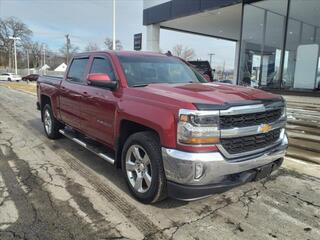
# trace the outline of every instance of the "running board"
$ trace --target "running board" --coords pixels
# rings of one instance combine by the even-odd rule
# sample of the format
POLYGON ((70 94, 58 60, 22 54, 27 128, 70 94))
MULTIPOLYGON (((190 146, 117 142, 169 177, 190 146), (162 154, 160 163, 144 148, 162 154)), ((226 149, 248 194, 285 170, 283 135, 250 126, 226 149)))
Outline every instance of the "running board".
POLYGON ((87 143, 85 139, 81 139, 78 134, 71 130, 63 129, 62 131, 62 129, 58 131, 66 137, 78 144, 95 154, 106 161, 112 164, 114 164, 115 160, 111 157, 107 155, 110 155, 101 147, 95 146, 95 145, 88 142, 87 143))

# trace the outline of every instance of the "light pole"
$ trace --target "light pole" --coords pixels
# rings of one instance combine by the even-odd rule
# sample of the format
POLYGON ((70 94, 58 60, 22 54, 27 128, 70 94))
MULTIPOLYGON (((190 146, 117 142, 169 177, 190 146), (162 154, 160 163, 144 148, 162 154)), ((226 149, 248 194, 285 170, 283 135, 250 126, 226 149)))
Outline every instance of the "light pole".
POLYGON ((30 75, 29 61, 29 49, 26 50, 27 58, 27 63, 28 75, 30 75))
POLYGON ((46 65, 45 67, 46 63, 46 61, 45 57, 46 58, 45 54, 46 48, 45 50, 45 45, 43 45, 43 60, 44 58, 43 62, 43 71, 45 76, 46 74, 46 65))
POLYGON ((116 19, 115 14, 116 13, 115 0, 113 0, 113 50, 116 50, 116 43, 115 28, 115 23, 116 19))
POLYGON ((14 48, 15 62, 15 73, 17 76, 17 59, 16 44, 17 39, 18 40, 22 40, 18 37, 12 37, 14 36, 8 38, 12 40, 13 40, 14 44, 14 48))

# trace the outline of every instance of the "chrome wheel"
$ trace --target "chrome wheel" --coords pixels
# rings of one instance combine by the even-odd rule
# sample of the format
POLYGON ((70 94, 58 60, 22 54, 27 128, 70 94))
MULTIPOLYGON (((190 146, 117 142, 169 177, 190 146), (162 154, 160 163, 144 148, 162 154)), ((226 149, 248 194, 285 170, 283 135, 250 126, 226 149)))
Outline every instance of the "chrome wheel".
POLYGON ((51 134, 52 128, 52 122, 51 115, 48 109, 46 109, 44 113, 44 123, 45 129, 47 133, 47 134, 51 134))
POLYGON ((151 162, 149 157, 145 150, 139 145, 133 145, 127 150, 125 161, 126 159, 126 170, 127 176, 131 185, 136 191, 140 193, 144 193, 149 190, 152 180, 152 175, 151 162))

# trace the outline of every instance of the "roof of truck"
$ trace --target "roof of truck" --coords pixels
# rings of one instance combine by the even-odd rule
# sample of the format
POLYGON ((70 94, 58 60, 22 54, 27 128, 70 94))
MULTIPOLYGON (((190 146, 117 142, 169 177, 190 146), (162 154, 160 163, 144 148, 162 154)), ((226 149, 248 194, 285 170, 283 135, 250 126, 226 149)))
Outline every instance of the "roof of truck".
POLYGON ((115 51, 109 50, 111 51, 95 51, 85 52, 77 54, 74 55, 77 56, 93 54, 106 53, 113 55, 122 56, 167 56, 167 55, 160 53, 148 51, 115 51))

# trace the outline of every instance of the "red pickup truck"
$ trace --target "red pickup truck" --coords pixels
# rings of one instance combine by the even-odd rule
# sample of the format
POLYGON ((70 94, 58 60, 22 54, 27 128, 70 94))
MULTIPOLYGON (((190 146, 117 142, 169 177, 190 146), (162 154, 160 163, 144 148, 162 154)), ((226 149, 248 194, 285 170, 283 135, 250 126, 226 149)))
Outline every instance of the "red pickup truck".
POLYGON ((122 168, 128 187, 133 196, 143 203, 150 203, 158 201, 168 196, 183 200, 194 200, 230 189, 246 182, 260 179, 269 175, 281 165, 288 143, 285 131, 286 117, 285 103, 282 97, 256 89, 225 84, 209 83, 195 70, 185 62, 175 57, 154 53, 121 51, 93 52, 78 54, 72 60, 63 78, 40 76, 37 85, 38 100, 37 105, 40 111, 46 135, 53 140, 63 134, 117 167, 122 168))

